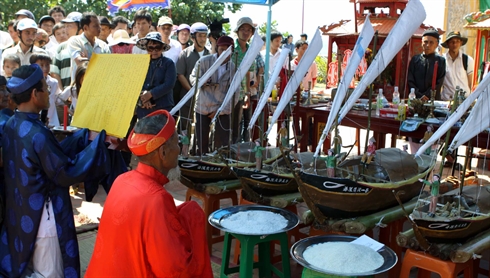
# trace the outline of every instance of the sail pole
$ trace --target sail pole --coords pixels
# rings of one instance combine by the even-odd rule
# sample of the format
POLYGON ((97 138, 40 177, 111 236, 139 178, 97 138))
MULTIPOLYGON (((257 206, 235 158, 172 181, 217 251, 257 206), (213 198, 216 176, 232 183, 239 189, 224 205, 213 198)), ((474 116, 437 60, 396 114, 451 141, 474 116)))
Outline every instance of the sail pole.
MULTIPOLYGON (((373 89, 374 85, 372 84, 370 84, 370 86, 368 96, 368 120, 366 132, 366 138, 364 150, 367 150, 369 139, 370 124, 371 120, 372 105, 372 101, 371 101, 373 93, 373 89)), ((376 31, 374 36, 373 49, 373 57, 377 56, 376 55, 377 47, 378 34, 378 31, 376 31)))
MULTIPOLYGON (((442 156, 441 165, 440 164, 439 175, 441 176, 443 172, 444 167, 445 157, 446 157, 449 144, 451 128, 447 130, 446 135, 444 145, 442 156)), ((451 106, 451 114, 453 114, 459 104, 459 94, 461 93, 461 89, 458 86, 453 97, 453 102, 451 106)))

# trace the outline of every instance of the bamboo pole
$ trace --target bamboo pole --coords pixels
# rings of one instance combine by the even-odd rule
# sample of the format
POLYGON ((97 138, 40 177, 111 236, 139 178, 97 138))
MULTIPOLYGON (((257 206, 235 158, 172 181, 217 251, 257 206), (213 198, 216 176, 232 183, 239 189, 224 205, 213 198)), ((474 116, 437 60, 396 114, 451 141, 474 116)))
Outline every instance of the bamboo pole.
POLYGON ((399 233, 396 238, 397 244, 401 247, 408 248, 410 239, 414 238, 415 236, 413 229, 409 229, 409 230, 402 232, 399 233))
POLYGON ((470 240, 465 243, 450 254, 450 259, 455 263, 464 263, 471 259, 474 254, 481 254, 485 250, 490 249, 490 230, 481 233, 474 237, 470 240))
MULTIPOLYGON (((345 224, 345 231, 350 234, 362 234, 369 230, 373 229, 378 223, 382 223, 386 224, 405 217, 403 209, 399 205, 394 207, 390 208, 370 215, 359 217, 351 221, 347 221, 345 224)), ((414 199, 404 204, 407 213, 411 212, 415 207, 417 201, 418 200, 414 199)))

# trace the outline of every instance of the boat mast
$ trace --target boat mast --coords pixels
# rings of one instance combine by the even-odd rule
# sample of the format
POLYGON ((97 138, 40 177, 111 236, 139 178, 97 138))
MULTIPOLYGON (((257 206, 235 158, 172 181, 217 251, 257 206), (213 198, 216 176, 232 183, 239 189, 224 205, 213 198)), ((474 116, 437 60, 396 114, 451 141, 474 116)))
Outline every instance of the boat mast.
MULTIPOLYGON (((447 154, 447 150, 449 145, 450 134, 451 130, 450 128, 446 133, 446 135, 443 149, 442 158, 439 170, 439 175, 441 176, 443 172, 444 166, 445 158, 447 154)), ((457 86, 456 89, 455 93, 453 97, 453 101, 451 107, 451 112, 449 113, 453 114, 456 109, 459 105, 459 96, 461 92, 461 90, 459 86, 457 86)))
MULTIPOLYGON (((372 84, 371 84, 369 89, 368 100, 368 120, 366 132, 366 138, 364 150, 367 150, 369 139, 370 123, 371 121, 372 103, 371 99, 373 94, 374 85, 372 84)), ((377 48, 378 32, 379 31, 376 31, 374 36, 373 49, 373 57, 376 57, 377 48)))

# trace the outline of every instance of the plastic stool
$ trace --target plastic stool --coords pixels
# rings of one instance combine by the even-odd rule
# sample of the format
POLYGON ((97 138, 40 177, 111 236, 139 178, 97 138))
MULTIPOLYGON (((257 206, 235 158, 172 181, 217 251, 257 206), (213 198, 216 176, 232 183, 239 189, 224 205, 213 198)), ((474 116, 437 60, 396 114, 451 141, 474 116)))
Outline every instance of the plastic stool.
MULTIPOLYGON (((203 208, 206 218, 207 219, 212 212, 219 209, 220 201, 224 199, 232 199, 232 205, 237 205, 238 203, 236 191, 227 191, 217 194, 208 194, 194 190, 189 188, 186 193, 186 200, 190 201, 193 197, 199 199, 203 202, 203 208)), ((221 236, 219 230, 213 227, 207 222, 206 229, 206 236, 208 244, 208 248, 211 255, 212 253, 212 244, 217 243, 223 241, 224 237, 225 236, 221 236), (213 238, 213 234, 220 235, 213 238)))
POLYGON ((454 263, 450 261, 444 261, 429 255, 422 252, 413 251, 408 249, 405 254, 402 265, 400 276, 400 278, 409 278, 411 268, 415 267, 419 268, 418 273, 418 278, 423 278, 430 277, 432 272, 436 273, 445 278, 456 277, 462 271, 464 271, 464 277, 473 277, 473 261, 471 260, 465 263, 454 263))
POLYGON ((263 236, 255 236, 235 234, 225 232, 222 262, 220 277, 225 278, 229 274, 239 272, 240 277, 253 277, 253 268, 259 268, 259 277, 271 277, 271 272, 274 272, 278 276, 284 278, 291 277, 289 251, 288 236, 286 232, 263 236), (280 241, 282 262, 282 273, 272 265, 270 257, 270 243, 275 240, 280 241), (229 267, 231 249, 232 245, 231 243, 233 237, 240 241, 242 254, 239 266, 235 267, 229 267), (254 249, 255 245, 258 245, 259 254, 258 257, 258 262, 254 262, 254 249))

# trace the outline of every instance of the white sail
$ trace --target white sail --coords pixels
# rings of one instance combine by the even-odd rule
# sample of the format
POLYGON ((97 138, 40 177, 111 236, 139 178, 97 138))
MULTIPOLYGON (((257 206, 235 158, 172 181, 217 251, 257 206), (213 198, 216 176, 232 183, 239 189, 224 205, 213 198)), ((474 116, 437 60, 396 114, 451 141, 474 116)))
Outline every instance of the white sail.
POLYGON ((355 74, 359 64, 364 56, 366 48, 367 48, 374 35, 374 29, 369 19, 369 15, 367 15, 364 24, 353 51, 353 54, 349 60, 336 92, 335 97, 332 103, 329 115, 327 122, 317 146, 314 156, 318 156, 323 144, 329 133, 335 119, 340 109, 351 81, 355 74))
POLYGON ((490 99, 489 95, 490 89, 488 86, 477 100, 477 101, 471 112, 468 117, 464 122, 460 129, 453 139, 451 144, 447 150, 451 151, 457 148, 461 145, 467 142, 480 133, 487 129, 490 125, 490 99))
POLYGON ((257 31, 256 31, 248 48, 245 55, 242 60, 231 82, 230 86, 221 106, 218 109, 211 123, 214 123, 221 112, 228 104, 231 101, 245 76, 248 72, 252 64, 255 60, 261 49, 264 43, 261 37, 259 36, 257 31))
POLYGON ((180 110, 183 105, 193 97, 196 91, 196 86, 198 86, 197 89, 200 89, 211 77, 227 57, 231 55, 232 51, 232 47, 230 46, 226 51, 222 53, 211 67, 204 73, 202 77, 199 78, 199 83, 193 86, 186 94, 174 107, 170 112, 171 115, 173 115, 178 111, 180 110))
MULTIPOLYGON (((445 135, 448 130, 453 127, 456 123, 464 114, 469 108, 474 101, 483 93, 487 94, 490 86, 490 75, 486 75, 477 87, 474 92, 469 95, 467 99, 460 104, 457 108, 439 128, 434 133, 425 144, 420 147, 415 156, 419 156, 424 153, 425 150, 430 147, 444 135, 445 135)), ((474 127, 476 132, 476 123, 477 122, 473 122, 475 127, 471 126, 466 132, 471 132, 474 127)), ((468 121, 468 118, 465 122, 465 126, 468 121)), ((478 100, 477 104, 480 102, 478 100)), ((476 133, 477 135, 480 131, 476 133)))
POLYGON ((285 108, 289 103, 294 93, 303 79, 308 70, 323 46, 321 35, 318 29, 317 29, 314 36, 309 45, 305 53, 296 68, 285 88, 283 94, 273 115, 267 131, 266 130, 266 135, 268 135, 277 121, 280 115, 285 108))
POLYGON ((355 89, 351 96, 341 110, 339 117, 339 123, 347 114, 365 90, 382 72, 388 65, 394 57, 416 31, 426 18, 426 13, 424 7, 420 2, 420 0, 410 0, 399 18, 380 49, 373 61, 355 89))
POLYGON ((257 106, 253 114, 249 124, 248 129, 253 129, 253 127, 260 114, 261 114, 263 109, 267 103, 269 97, 276 81, 285 62, 289 54, 289 51, 283 50, 280 55, 271 75, 265 87, 265 89, 261 97, 258 102, 257 106))

